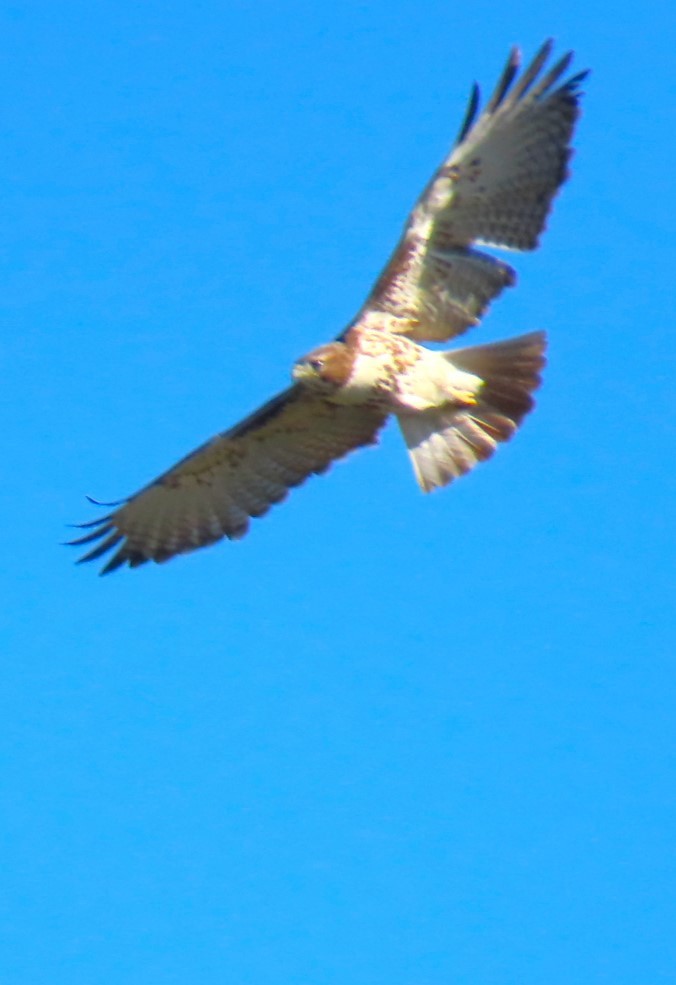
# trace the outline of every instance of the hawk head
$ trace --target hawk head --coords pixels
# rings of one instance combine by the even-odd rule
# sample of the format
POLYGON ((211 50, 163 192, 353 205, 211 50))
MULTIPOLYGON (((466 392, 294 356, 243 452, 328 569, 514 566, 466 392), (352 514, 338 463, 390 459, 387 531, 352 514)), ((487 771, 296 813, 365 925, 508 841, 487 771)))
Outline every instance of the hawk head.
POLYGON ((346 385, 350 377, 354 361, 354 354, 344 342, 333 342, 318 347, 295 362, 292 373, 294 381, 315 391, 326 393, 331 393, 346 385))

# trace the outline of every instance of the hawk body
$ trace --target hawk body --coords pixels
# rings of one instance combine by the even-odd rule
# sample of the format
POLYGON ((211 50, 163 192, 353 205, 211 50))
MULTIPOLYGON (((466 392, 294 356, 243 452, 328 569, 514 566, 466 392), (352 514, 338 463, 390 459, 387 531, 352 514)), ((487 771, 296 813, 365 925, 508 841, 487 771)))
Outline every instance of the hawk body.
POLYGON ((292 488, 356 448, 373 444, 390 414, 398 419, 420 487, 425 491, 447 484, 492 454, 498 443, 509 439, 530 409, 544 363, 545 335, 534 333, 502 342, 444 352, 431 350, 418 343, 447 341, 477 324, 492 300, 516 281, 512 266, 477 248, 483 244, 514 251, 535 249, 553 199, 567 175, 571 138, 578 113, 579 85, 586 72, 560 82, 572 59, 570 53, 544 72, 552 45, 547 42, 519 78, 520 53, 515 48, 484 110, 479 114, 479 92, 475 85, 457 143, 429 183, 412 212, 392 256, 355 319, 335 341, 319 347, 295 363, 292 386, 231 429, 207 442, 106 516, 82 526, 89 531, 70 543, 93 545, 81 560, 93 560, 113 551, 102 573, 151 561, 160 562, 226 537, 235 540, 247 532, 250 518, 261 516, 292 488))
POLYGON ((422 410, 455 402, 474 402, 474 392, 482 383, 481 379, 454 368, 444 354, 427 349, 400 335, 356 326, 348 332, 343 342, 337 342, 314 351, 295 365, 294 377, 308 387, 315 387, 333 403, 379 407, 387 413, 422 410))

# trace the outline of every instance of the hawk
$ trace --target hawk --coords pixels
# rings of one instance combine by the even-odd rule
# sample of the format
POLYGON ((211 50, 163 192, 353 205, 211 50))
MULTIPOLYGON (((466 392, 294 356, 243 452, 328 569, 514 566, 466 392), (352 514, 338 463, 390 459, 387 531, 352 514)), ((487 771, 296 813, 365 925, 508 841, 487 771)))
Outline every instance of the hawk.
POLYGON ((492 455, 498 444, 510 438, 531 408, 544 363, 545 335, 538 332, 496 343, 441 352, 419 344, 444 342, 476 325, 492 300, 516 280, 509 264, 477 248, 477 244, 518 251, 536 249, 553 199, 565 179, 584 72, 563 80, 573 56, 569 53, 547 69, 553 42, 547 41, 520 75, 520 49, 513 48, 492 96, 479 113, 479 88, 474 86, 456 144, 431 179, 409 217, 397 247, 358 314, 337 339, 305 355, 292 366, 292 385, 238 424, 202 445, 128 500, 106 516, 78 526, 89 530, 70 544, 94 545, 79 561, 91 561, 113 552, 101 573, 169 559, 225 538, 238 539, 248 531, 250 518, 262 516, 291 489, 354 449, 374 443, 390 414, 397 417, 419 486, 426 492, 449 483, 492 455))

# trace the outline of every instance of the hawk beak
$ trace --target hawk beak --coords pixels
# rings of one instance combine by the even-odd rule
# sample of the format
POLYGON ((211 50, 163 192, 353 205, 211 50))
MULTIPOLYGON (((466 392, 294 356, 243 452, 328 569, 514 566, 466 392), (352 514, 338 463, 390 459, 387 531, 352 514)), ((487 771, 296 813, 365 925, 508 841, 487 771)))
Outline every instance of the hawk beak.
POLYGON ((292 370, 292 378, 297 382, 301 382, 310 378, 316 375, 310 365, 305 361, 302 360, 295 363, 292 370))

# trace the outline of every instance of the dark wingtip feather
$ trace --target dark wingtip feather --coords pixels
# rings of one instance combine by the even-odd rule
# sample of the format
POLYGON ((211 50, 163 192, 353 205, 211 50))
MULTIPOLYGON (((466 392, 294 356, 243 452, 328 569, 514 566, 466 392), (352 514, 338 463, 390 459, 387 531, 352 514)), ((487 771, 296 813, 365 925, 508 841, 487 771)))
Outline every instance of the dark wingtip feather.
MULTIPOLYGON (((573 53, 571 50, 556 62, 539 81, 532 94, 535 99, 547 96, 554 85, 568 69, 573 59, 573 53)), ((535 77, 535 73, 529 83, 529 87, 535 77)), ((568 85, 564 82, 564 88, 568 85)), ((542 67, 540 63, 538 70, 542 67)))
POLYGON ((72 524, 67 524, 65 525, 73 529, 84 529, 96 527, 102 525, 111 519, 113 514, 108 514, 105 516, 88 522, 72 524))
POLYGON ((487 114, 494 112, 500 105, 504 99, 519 69, 521 62, 521 50, 516 46, 511 49, 506 65, 493 93, 487 104, 484 112, 487 114))
POLYGON ((104 566, 99 572, 99 576, 103 576, 112 573, 126 563, 129 563, 130 567, 134 567, 148 560, 147 557, 135 562, 128 554, 127 544, 124 544, 104 566))
MULTIPOLYGON (((538 50, 530 63, 525 69, 521 77, 513 89, 510 94, 510 102, 515 103, 524 97, 534 83, 543 67, 551 54, 553 46, 553 39, 548 39, 538 50)), ((560 66, 570 60, 572 53, 570 53, 562 59, 549 74, 557 73, 557 78, 562 70, 560 66)))
POLYGON ((106 507, 120 506, 127 502, 126 498, 118 501, 106 502, 99 501, 92 497, 86 494, 85 497, 90 503, 97 506, 106 507))
POLYGON ((591 73, 591 69, 585 69, 569 79, 564 85, 564 89, 571 93, 572 95, 576 96, 580 95, 579 90, 582 83, 588 78, 591 73))
MULTIPOLYGON (((92 561, 101 557, 115 546, 122 540, 123 536, 118 530, 113 529, 113 533, 92 550, 78 559, 76 563, 80 564, 88 561, 92 561)), ((105 535, 108 531, 101 531, 101 535, 105 535)))
POLYGON ((476 81, 472 87, 464 119, 456 140, 456 145, 460 144, 464 139, 476 120, 480 101, 480 89, 476 81))
POLYGON ((95 530, 83 536, 64 542, 65 546, 79 546, 96 541, 103 537, 113 529, 112 524, 103 525, 105 521, 101 521, 101 525, 95 530))
MULTIPOLYGON (((544 64, 550 56, 555 44, 555 39, 549 36, 543 43, 536 53, 533 59, 533 64, 544 64)), ((572 58, 572 52, 570 54, 572 58)))

